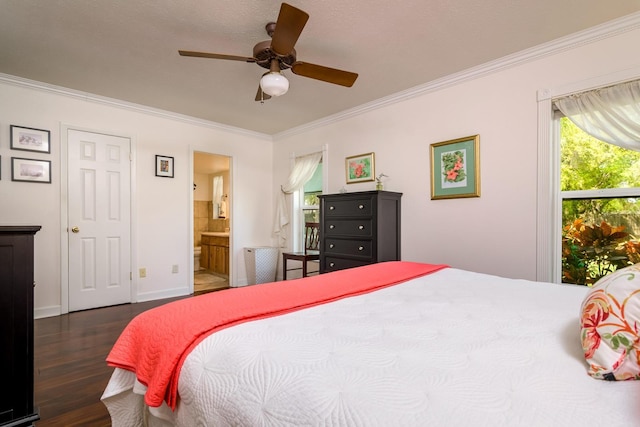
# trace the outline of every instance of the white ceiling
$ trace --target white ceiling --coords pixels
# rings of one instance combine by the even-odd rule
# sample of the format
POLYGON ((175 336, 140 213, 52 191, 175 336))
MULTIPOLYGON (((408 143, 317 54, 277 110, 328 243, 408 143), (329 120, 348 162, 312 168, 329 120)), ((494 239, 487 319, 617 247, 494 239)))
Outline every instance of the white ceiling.
POLYGON ((311 16, 296 45, 298 60, 359 73, 359 77, 351 89, 284 72, 291 82, 287 95, 260 103, 254 101, 260 76, 266 71, 255 64, 233 61, 182 57, 176 52, 181 49, 251 57, 254 44, 269 39, 264 28, 268 21, 276 21, 281 1, 271 0, 0 0, 0 73, 38 81, 92 94, 126 101, 271 135, 350 109, 440 78, 638 11, 640 0, 402 0, 289 0, 290 4, 307 12, 311 16))
POLYGON ((222 171, 228 171, 230 168, 230 157, 200 152, 195 152, 193 158, 193 167, 195 173, 208 174, 218 173, 222 171))

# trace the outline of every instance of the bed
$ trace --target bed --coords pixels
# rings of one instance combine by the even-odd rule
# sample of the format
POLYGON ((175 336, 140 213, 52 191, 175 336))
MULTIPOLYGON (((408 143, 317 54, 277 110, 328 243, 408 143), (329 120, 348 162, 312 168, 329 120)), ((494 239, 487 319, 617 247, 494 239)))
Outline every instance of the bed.
POLYGON ((509 426, 640 426, 640 381, 602 381, 589 375, 581 342, 579 317, 581 306, 591 289, 585 287, 510 279, 448 267, 406 262, 389 262, 301 279, 227 290, 174 302, 139 315, 125 330, 107 359, 114 371, 102 397, 115 426, 509 426), (228 317, 228 301, 213 309, 208 304, 234 297, 237 305, 248 305, 249 313, 228 317), (197 325, 201 318, 209 322, 218 311, 225 313, 210 326, 197 325), (354 284, 356 290, 341 292, 344 284, 354 284), (175 313, 187 324, 177 324, 175 313), (180 343, 167 342, 178 335, 180 343))

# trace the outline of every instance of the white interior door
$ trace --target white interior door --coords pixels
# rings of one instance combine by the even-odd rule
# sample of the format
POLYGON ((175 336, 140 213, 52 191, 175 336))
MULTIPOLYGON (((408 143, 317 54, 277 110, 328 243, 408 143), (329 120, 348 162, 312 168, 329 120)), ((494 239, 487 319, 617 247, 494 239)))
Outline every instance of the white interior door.
POLYGON ((68 182, 69 300, 69 311, 74 311, 131 302, 131 241, 130 220, 131 216, 130 193, 131 168, 130 161, 131 141, 127 138, 69 129, 68 134, 68 182))

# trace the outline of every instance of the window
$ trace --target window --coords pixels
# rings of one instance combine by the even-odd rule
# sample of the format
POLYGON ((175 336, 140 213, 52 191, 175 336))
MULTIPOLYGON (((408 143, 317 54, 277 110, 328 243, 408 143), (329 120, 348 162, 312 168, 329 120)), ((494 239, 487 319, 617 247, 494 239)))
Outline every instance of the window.
POLYGON ((560 193, 562 225, 561 245, 562 282, 584 285, 592 285, 601 277, 625 266, 640 262, 640 152, 624 148, 601 141, 581 130, 565 116, 559 119, 560 153, 560 193))
POLYGON ((302 211, 304 220, 302 226, 304 229, 304 223, 309 222, 319 222, 319 200, 318 195, 322 194, 323 179, 323 163, 320 161, 311 179, 305 183, 303 192, 302 211))
MULTIPOLYGON (((327 147, 325 144, 320 151, 314 151, 299 156, 292 152, 290 157, 292 168, 287 184, 282 186, 282 194, 292 194, 292 219, 290 223, 291 231, 290 247, 295 251, 301 251, 304 246, 304 237, 305 222, 311 220, 315 222, 319 221, 319 205, 317 197, 327 185, 327 175, 326 170, 327 166, 327 147)), ((276 216, 277 220, 274 229, 275 234, 279 235, 280 245, 284 246, 286 242, 286 236, 283 237, 282 224, 289 224, 287 212, 282 208, 284 204, 284 197, 281 197, 277 207, 276 216)))

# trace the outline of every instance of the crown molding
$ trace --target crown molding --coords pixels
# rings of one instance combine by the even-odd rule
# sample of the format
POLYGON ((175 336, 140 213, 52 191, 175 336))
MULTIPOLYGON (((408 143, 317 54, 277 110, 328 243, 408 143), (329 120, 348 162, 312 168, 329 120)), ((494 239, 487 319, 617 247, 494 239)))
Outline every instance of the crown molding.
POLYGON ((553 41, 530 48, 432 81, 329 116, 271 135, 265 134, 223 124, 120 100, 101 96, 0 73, 0 82, 15 86, 22 87, 114 107, 176 121, 269 141, 273 141, 312 130, 419 96, 440 90, 493 73, 611 37, 640 28, 640 11, 626 16, 553 41))
POLYGON ((507 69, 611 37, 640 28, 640 11, 621 18, 607 22, 573 34, 482 64, 391 95, 335 114, 273 135, 274 141, 328 125, 334 123, 419 96, 479 78, 483 76, 507 69))
POLYGON ((9 85, 30 89, 103 105, 127 110, 166 119, 189 124, 223 131, 244 136, 265 140, 272 142, 273 138, 269 135, 219 123, 190 116, 125 101, 117 99, 105 97, 54 85, 27 79, 7 74, 0 73, 0 83, 5 83, 9 85))

